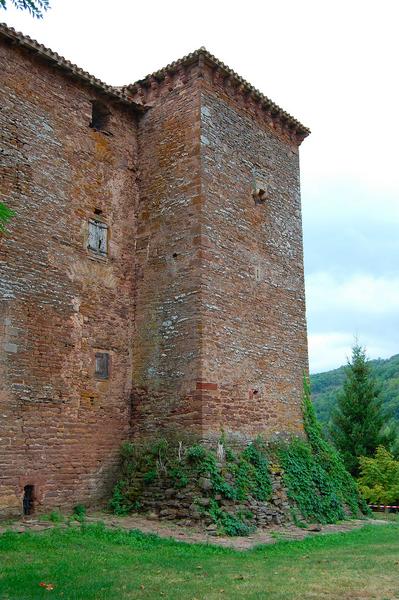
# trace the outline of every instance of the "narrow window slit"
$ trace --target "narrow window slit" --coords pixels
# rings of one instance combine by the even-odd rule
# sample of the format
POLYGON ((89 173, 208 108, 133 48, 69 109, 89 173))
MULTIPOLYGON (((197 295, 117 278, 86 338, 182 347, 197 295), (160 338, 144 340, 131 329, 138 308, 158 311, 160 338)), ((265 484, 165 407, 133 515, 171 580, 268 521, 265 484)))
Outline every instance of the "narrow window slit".
POLYGON ((34 486, 32 485, 27 485, 24 487, 23 506, 23 514, 26 515, 31 515, 34 511, 34 486))

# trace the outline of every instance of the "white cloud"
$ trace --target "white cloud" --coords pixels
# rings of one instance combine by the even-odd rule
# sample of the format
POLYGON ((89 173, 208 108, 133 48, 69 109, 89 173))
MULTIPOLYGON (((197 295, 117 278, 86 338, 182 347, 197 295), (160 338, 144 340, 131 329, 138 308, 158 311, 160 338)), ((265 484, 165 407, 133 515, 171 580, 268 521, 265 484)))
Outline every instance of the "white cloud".
POLYGON ((365 314, 371 317, 375 315, 387 315, 391 313, 398 314, 399 302, 399 277, 387 279, 383 277, 374 277, 370 275, 355 275, 343 281, 336 280, 330 273, 319 272, 311 274, 306 278, 307 309, 309 313, 321 312, 326 315, 332 311, 344 311, 349 314, 365 314))
POLYGON ((344 363, 350 354, 351 346, 354 340, 353 336, 347 333, 330 332, 322 334, 310 334, 308 339, 310 363, 310 371, 315 373, 334 368, 344 363))
MULTIPOLYGON (((346 363, 351 356, 351 350, 355 340, 355 336, 349 332, 330 332, 309 334, 308 342, 309 346, 310 364, 310 373, 317 373, 336 368, 346 363)), ((366 351, 367 357, 371 359, 382 358, 387 358, 396 353, 398 349, 394 342, 381 344, 381 340, 372 336, 364 335, 358 340, 361 345, 366 347, 366 351)))
POLYGON ((345 359, 356 331, 374 356, 386 356, 399 351, 395 327, 399 327, 399 239, 397 232, 399 225, 399 171, 397 161, 399 82, 397 76, 397 24, 399 20, 398 0, 335 0, 331 2, 316 0, 282 0, 276 2, 225 0, 202 0, 201 5, 181 0, 154 0, 150 4, 122 0, 51 0, 52 8, 41 22, 11 8, 2 14, 2 20, 40 41, 110 84, 130 83, 203 45, 281 106, 311 128, 313 134, 301 145, 302 193, 304 209, 304 236, 311 365, 315 369, 339 366, 345 359))
POLYGON ((310 366, 311 372, 318 372, 340 366, 346 362, 346 358, 350 355, 355 336, 359 337, 359 342, 366 347, 369 358, 386 358, 398 352, 397 332, 399 313, 399 277, 391 279, 369 275, 357 275, 341 280, 326 272, 318 272, 307 277, 306 284, 310 366))

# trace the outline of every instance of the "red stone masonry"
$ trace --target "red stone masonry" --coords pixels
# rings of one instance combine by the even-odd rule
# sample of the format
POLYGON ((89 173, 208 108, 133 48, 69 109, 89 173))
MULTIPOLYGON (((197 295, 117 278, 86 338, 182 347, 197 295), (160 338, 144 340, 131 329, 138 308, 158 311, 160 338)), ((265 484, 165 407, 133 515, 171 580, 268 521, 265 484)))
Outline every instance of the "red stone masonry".
POLYGON ((1 198, 17 212, 0 246, 0 515, 21 512, 24 486, 33 484, 36 508, 95 503, 108 494, 115 477, 119 446, 129 435, 131 376, 131 342, 133 335, 135 216, 138 198, 137 173, 136 110, 74 77, 69 76, 39 55, 10 44, 8 38, 1 38, 0 50, 1 78, 0 102, 1 158, 1 198), (109 252, 105 259, 87 250, 88 220, 96 217, 109 225, 109 252), (92 100, 105 101, 111 112, 108 135, 90 128, 92 100), (107 380, 97 379, 94 374, 95 352, 108 351, 111 358, 111 377, 107 380))
MULTIPOLYGON (((165 428, 194 430, 207 440, 219 437, 221 429, 241 441, 262 434, 272 438, 302 432, 302 378, 308 367, 304 292, 298 146, 309 131, 205 50, 201 49, 123 90, 136 101, 152 108, 139 123, 141 184, 140 203, 146 202, 145 219, 157 223, 156 234, 151 235, 151 226, 144 226, 147 253, 142 254, 144 276, 138 282, 138 298, 150 298, 151 316, 139 299, 137 320, 142 319, 147 329, 144 343, 139 342, 141 373, 149 373, 145 388, 138 390, 133 413, 133 430, 137 436, 165 428), (256 186, 264 188, 266 198, 253 197, 256 186), (147 123, 152 123, 156 132, 149 135, 147 123), (148 347, 149 339, 152 355, 141 350, 148 347), (184 292, 184 299, 174 292, 179 289, 184 292), (150 328, 157 332, 157 337, 149 333, 150 328)), ((139 330, 136 341, 143 340, 139 330)))
POLYGON ((34 508, 40 510, 101 502, 108 495, 115 479, 119 446, 124 439, 156 435, 165 430, 193 432, 208 440, 219 436, 221 428, 241 441, 262 433, 268 437, 301 433, 302 373, 307 367, 299 182, 298 146, 309 131, 203 49, 130 86, 121 89, 108 86, 38 43, 0 25, 0 55, 1 199, 16 211, 7 234, 0 237, 0 516, 20 513, 25 486, 34 486, 34 508), (101 255, 88 248, 90 224, 93 220, 108 228, 107 251, 101 255), (93 101, 106 113, 106 127, 90 127, 93 101), (108 379, 95 374, 96 355, 109 354, 108 379))

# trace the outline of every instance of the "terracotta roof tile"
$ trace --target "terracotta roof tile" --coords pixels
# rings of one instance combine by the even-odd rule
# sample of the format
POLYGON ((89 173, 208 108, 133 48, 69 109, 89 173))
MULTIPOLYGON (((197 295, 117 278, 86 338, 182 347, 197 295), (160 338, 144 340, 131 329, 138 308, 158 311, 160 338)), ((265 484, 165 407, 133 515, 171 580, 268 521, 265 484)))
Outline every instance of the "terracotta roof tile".
POLYGON ((126 87, 125 89, 129 89, 136 85, 147 85, 151 79, 163 79, 167 74, 178 70, 180 67, 189 65, 196 62, 201 56, 211 65, 218 67, 239 84, 245 91, 249 92, 263 104, 271 110, 276 112, 283 119, 305 137, 310 133, 310 129, 306 127, 288 113, 282 109, 270 99, 245 80, 221 61, 209 52, 204 46, 187 55, 180 59, 173 62, 161 69, 145 77, 126 87))
POLYGON ((69 72, 82 81, 99 90, 111 97, 126 104, 130 105, 140 110, 144 110, 143 106, 132 101, 124 91, 120 88, 110 86, 100 80, 50 49, 41 44, 35 40, 19 32, 3 23, 0 23, 0 36, 9 40, 39 54, 42 57, 61 69, 69 72))
POLYGON ((3 23, 0 23, 0 35, 38 54, 61 69, 66 70, 82 81, 115 99, 129 105, 141 111, 146 110, 145 106, 133 101, 129 95, 129 90, 136 85, 147 85, 151 79, 163 79, 169 73, 196 62, 201 57, 210 64, 219 68, 238 83, 244 90, 250 93, 266 107, 288 123, 293 128, 304 137, 310 134, 310 130, 264 95, 203 47, 173 62, 161 69, 130 85, 118 87, 108 85, 37 41, 19 32, 3 23))

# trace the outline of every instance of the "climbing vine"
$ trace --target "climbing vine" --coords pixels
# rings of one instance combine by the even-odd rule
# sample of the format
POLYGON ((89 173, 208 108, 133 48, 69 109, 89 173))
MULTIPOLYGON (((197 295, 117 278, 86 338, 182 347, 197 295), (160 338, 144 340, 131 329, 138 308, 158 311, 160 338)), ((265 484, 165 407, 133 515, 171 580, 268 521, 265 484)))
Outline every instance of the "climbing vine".
POLYGON ((254 529, 254 516, 249 509, 242 510, 246 501, 256 501, 267 503, 271 499, 273 491, 270 467, 271 462, 282 472, 283 481, 291 506, 292 519, 298 524, 309 522, 330 523, 367 512, 367 507, 358 490, 356 482, 346 470, 338 453, 324 438, 312 405, 308 381, 304 380, 303 412, 305 437, 269 446, 259 437, 239 451, 230 449, 223 434, 215 450, 195 440, 178 437, 160 439, 138 444, 125 443, 121 451, 122 467, 120 480, 115 487, 110 506, 115 513, 123 515, 142 508, 142 499, 149 487, 159 484, 159 491, 172 488, 180 493, 186 490, 192 495, 198 494, 198 510, 203 516, 217 525, 220 530, 229 535, 245 535, 254 529))
POLYGON ((293 517, 296 521, 304 520, 312 522, 331 523, 353 516, 368 512, 367 506, 359 492, 356 482, 346 470, 342 460, 337 451, 324 438, 311 401, 309 383, 305 377, 304 382, 303 415, 306 440, 297 438, 278 449, 279 460, 283 469, 283 478, 292 507, 293 517))
POLYGON ((225 447, 225 442, 218 445, 219 453, 199 443, 185 444, 164 438, 153 442, 136 445, 129 443, 124 444, 121 451, 122 467, 121 478, 115 487, 109 506, 116 514, 124 515, 134 510, 140 510, 141 504, 140 500, 147 486, 159 480, 163 487, 169 487, 179 490, 191 485, 199 489, 205 485, 205 491, 201 492, 209 498, 209 505, 199 507, 200 512, 211 520, 228 535, 245 535, 254 529, 253 522, 253 514, 248 510, 236 511, 233 515, 222 506, 223 500, 242 503, 250 498, 261 501, 268 501, 273 493, 265 444, 261 439, 255 440, 243 450, 237 453, 225 447))
POLYGON ((8 206, 1 202, 0 203, 0 233, 5 233, 6 231, 6 225, 7 223, 15 214, 8 206))

